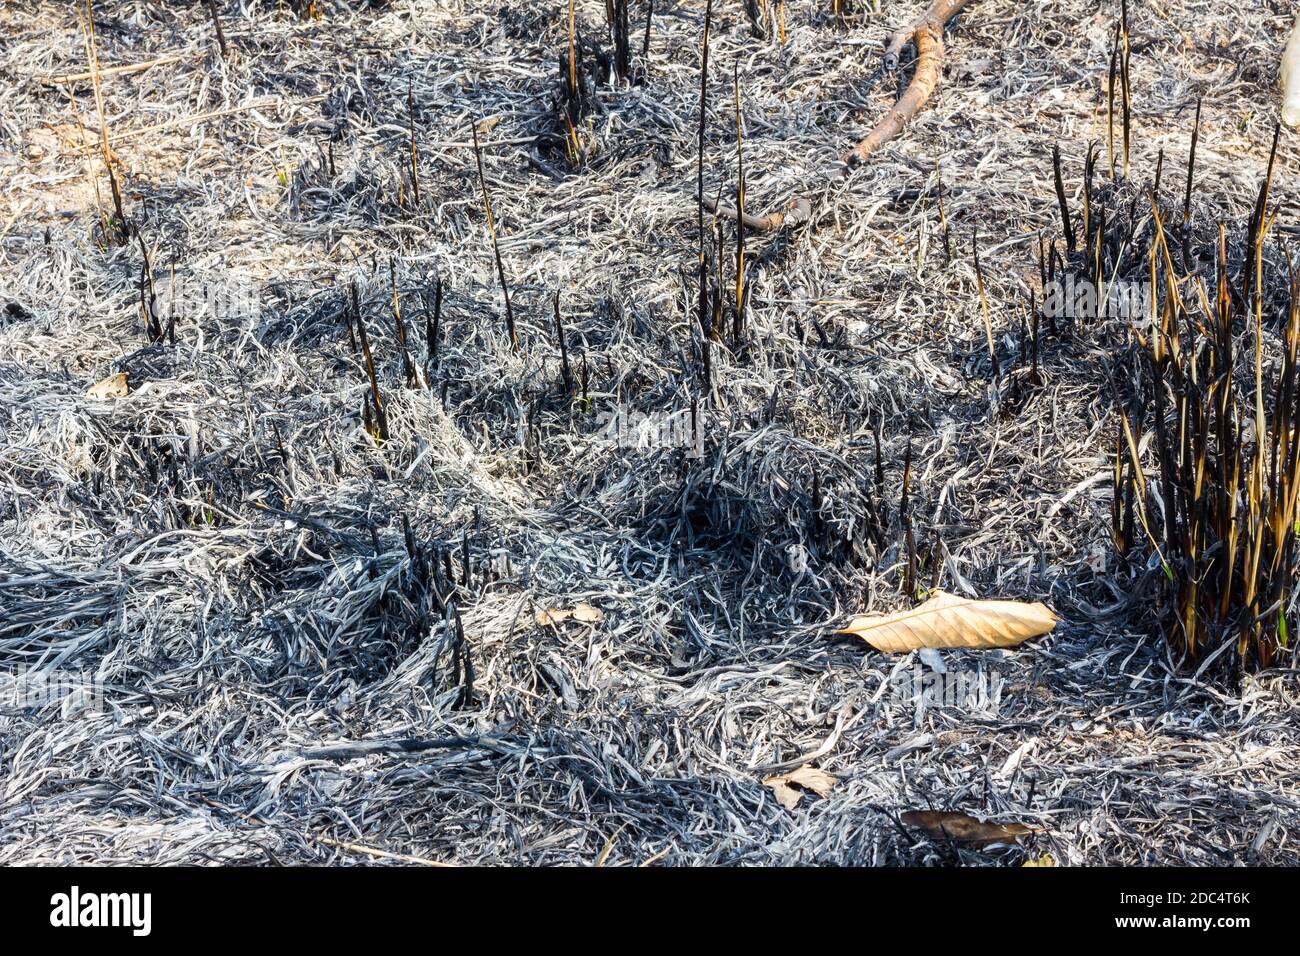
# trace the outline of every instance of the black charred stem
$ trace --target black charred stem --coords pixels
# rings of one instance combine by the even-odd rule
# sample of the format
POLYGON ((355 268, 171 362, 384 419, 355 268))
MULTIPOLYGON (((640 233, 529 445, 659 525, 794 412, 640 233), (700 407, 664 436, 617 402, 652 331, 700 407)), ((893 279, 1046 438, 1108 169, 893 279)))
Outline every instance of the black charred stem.
POLYGON ((424 574, 421 551, 415 540, 413 529, 408 514, 402 512, 402 522, 403 540, 411 565, 412 572, 417 580, 423 583, 424 574))
POLYGON ((820 555, 826 556, 828 541, 827 529, 822 514, 822 508, 823 502, 820 476, 820 472, 814 470, 811 504, 812 529, 813 541, 820 555))
POLYGON ((114 226, 113 235, 119 243, 124 244, 128 241, 132 231, 132 227, 125 214, 121 192, 116 172, 110 160, 106 158, 105 162, 110 181, 110 187, 116 219, 114 226))
POLYGON ((737 61, 734 67, 733 77, 734 83, 736 131, 737 145, 737 169, 736 208, 738 212, 736 227, 736 247, 735 308, 733 328, 733 341, 739 342, 744 326, 745 303, 747 296, 744 279, 745 275, 745 227, 744 222, 745 182, 743 160, 743 136, 740 103, 740 92, 737 61))
POLYGON ((162 342, 164 333, 158 313, 151 259, 142 237, 137 233, 137 238, 143 259, 139 282, 140 309, 147 338, 151 344, 162 342))
MULTIPOLYGON (((1085 160, 1084 177, 1084 197, 1082 231, 1085 244, 1091 243, 1092 235, 1091 229, 1093 217, 1093 185, 1096 162, 1096 145, 1090 142, 1085 160)), ((1072 246, 1069 251, 1073 251, 1072 246)))
POLYGON ((1121 0, 1121 18, 1122 40, 1121 67, 1120 73, 1121 79, 1123 139, 1123 174, 1127 178, 1129 174, 1131 127, 1130 48, 1128 25, 1128 9, 1127 0, 1121 0))
POLYGON ((943 549, 940 534, 936 528, 928 558, 931 568, 931 579, 929 587, 929 592, 934 592, 940 587, 943 567, 943 549))
POLYGON ((1041 382, 1039 370, 1040 340, 1040 311, 1037 307, 1033 290, 1029 292, 1030 299, 1029 306, 1032 342, 1031 355, 1031 375, 1034 382, 1041 382))
POLYGON ((355 282, 349 288, 347 301, 343 310, 344 319, 351 351, 356 354, 358 347, 355 329, 356 317, 361 313, 357 299, 355 282))
POLYGON ((904 471, 901 485, 899 507, 899 517, 906 517, 910 512, 910 484, 913 455, 913 435, 909 433, 908 441, 906 446, 904 464, 904 471))
POLYGON ((435 277, 432 305, 430 304, 427 290, 421 290, 425 303, 426 362, 430 383, 432 380, 432 372, 437 368, 439 346, 441 334, 442 282, 440 275, 435 277))
POLYGON ((1126 555, 1129 547, 1129 542, 1124 533, 1123 524, 1124 493, 1127 486, 1124 480, 1124 440, 1122 432, 1117 428, 1111 480, 1111 518, 1112 540, 1116 553, 1122 557, 1126 555))
POLYGON ((413 81, 408 81, 408 95, 407 99, 409 131, 409 174, 412 190, 414 205, 418 208, 421 201, 421 195, 419 173, 419 155, 416 128, 415 107, 413 93, 413 81))
MULTIPOLYGON (((390 436, 386 412, 378 384, 372 352, 368 339, 364 317, 359 307, 355 313, 357 329, 370 388, 366 406, 367 413, 370 418, 371 434, 380 441, 387 441, 390 436)), ((358 301, 355 285, 353 281, 351 292, 354 304, 358 301)))
MULTIPOLYGON (((712 261, 713 269, 710 277, 711 313, 709 324, 709 335, 715 341, 719 341, 724 327, 723 291, 723 265, 725 254, 725 235, 722 221, 715 215, 712 221, 713 225, 712 236, 713 240, 712 261)), ((719 184, 717 203, 721 201, 722 185, 719 184)))
POLYGON ((405 325, 401 312, 399 290, 396 275, 395 258, 390 257, 390 269, 391 301, 398 342, 401 355, 406 384, 408 388, 415 387, 418 383, 417 373, 411 358, 407 340, 405 325))
POLYGON ((1264 234, 1267 227, 1268 197, 1274 172, 1276 156, 1280 133, 1280 122, 1276 124, 1264 180, 1261 184, 1247 232, 1247 249, 1249 253, 1242 274, 1241 300, 1248 304, 1254 301, 1257 295, 1256 280, 1260 263, 1264 234))
POLYGON ((1191 201, 1193 192, 1196 152, 1199 137, 1202 99, 1198 97, 1189 153, 1185 187, 1185 193, 1182 219, 1181 244, 1185 271, 1191 271, 1190 239, 1191 225, 1191 201))
POLYGON ((171 265, 170 270, 169 303, 166 336, 169 344, 173 346, 176 344, 175 330, 176 324, 175 283, 175 268, 171 265))
POLYGON ((917 596, 917 556, 914 530, 910 514, 903 516, 904 530, 904 543, 906 555, 902 585, 903 592, 911 599, 915 600, 917 596))
POLYGON ((701 333, 700 341, 702 369, 701 368, 703 385, 706 391, 711 387, 712 378, 711 355, 712 340, 709 334, 705 333, 701 333))
POLYGON ((206 0, 206 4, 208 8, 213 24, 220 52, 223 59, 228 59, 228 49, 217 7, 216 0, 206 0))
POLYGON ((990 356, 993 377, 995 381, 1001 378, 1001 373, 994 334, 992 328, 988 304, 978 253, 977 233, 972 232, 972 254, 977 283, 977 289, 981 310, 981 314, 986 333, 987 344, 990 356))
MULTIPOLYGON (((706 9, 702 43, 697 165, 698 302, 697 307, 698 319, 702 336, 707 339, 713 333, 708 298, 709 274, 707 255, 704 208, 704 174, 709 36, 711 25, 712 0, 706 0, 706 9)), ((708 367, 709 361, 706 344, 704 358, 706 383, 711 380, 708 367)))
POLYGON ((917 560, 915 537, 911 515, 910 498, 910 486, 913 452, 913 437, 909 434, 905 455, 903 475, 899 503, 899 516, 903 524, 906 559, 902 584, 904 593, 914 600, 916 596, 916 582, 917 560))
POLYGON ((485 211, 487 219, 499 281, 503 296, 507 332, 513 350, 518 348, 518 340, 507 281, 503 262, 499 247, 491 203, 487 189, 481 150, 479 144, 477 123, 471 124, 473 144, 485 211))
POLYGON ((282 434, 276 421, 272 418, 271 422, 272 432, 276 442, 276 447, 280 457, 280 468, 281 474, 288 475, 290 459, 283 440, 282 434))
POLYGON ((444 548, 439 548, 439 555, 443 576, 448 585, 446 593, 448 601, 454 600, 458 593, 456 582, 449 551, 444 548))
POLYGON ((472 587, 472 568, 470 558, 470 551, 468 537, 468 532, 464 532, 462 536, 461 549, 461 565, 462 569, 461 578, 461 586, 468 595, 472 587))
POLYGON ((1053 157, 1055 188, 1062 220, 1062 227, 1068 251, 1072 252, 1077 248, 1061 171, 1061 162, 1059 146, 1053 144, 1053 157))
POLYGON ((651 41, 651 33, 652 21, 654 10, 654 0, 649 0, 647 10, 643 43, 641 54, 644 67, 644 78, 648 79, 649 73, 649 53, 651 41))
POLYGON ((631 77, 630 33, 628 9, 628 0, 606 0, 607 17, 614 48, 614 63, 617 79, 621 82, 628 82, 631 77))
POLYGON ((883 464, 882 447, 879 429, 872 427, 875 454, 874 471, 875 491, 878 498, 883 499, 885 476, 885 472, 883 464))
POLYGON ((572 392, 573 380, 568 356, 560 306, 560 290, 557 289, 554 295, 554 312, 556 335, 561 359, 563 394, 568 395, 572 392))
POLYGON ((943 182, 938 160, 936 157, 935 171, 937 186, 937 202, 940 219, 945 255, 945 264, 950 263, 952 258, 952 252, 950 238, 950 230, 944 205, 943 192, 943 182))
POLYGON ((1108 158, 1112 180, 1117 176, 1115 157, 1114 140, 1114 113, 1116 85, 1118 70, 1121 26, 1117 20, 1113 33, 1112 46, 1109 63, 1107 89, 1107 146, 1108 158))
POLYGON ((448 622, 453 629, 453 665, 452 684, 460 689, 454 705, 457 709, 464 709, 473 703, 475 676, 468 643, 465 637, 463 624, 457 602, 453 600, 447 604, 448 622))

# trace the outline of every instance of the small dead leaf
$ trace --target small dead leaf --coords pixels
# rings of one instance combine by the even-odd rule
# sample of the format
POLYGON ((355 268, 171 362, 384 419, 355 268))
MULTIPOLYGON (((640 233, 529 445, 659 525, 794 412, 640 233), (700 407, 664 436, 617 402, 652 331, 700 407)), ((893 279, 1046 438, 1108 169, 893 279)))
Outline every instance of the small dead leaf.
POLYGON ((848 627, 835 633, 856 635, 878 650, 889 653, 903 653, 921 648, 990 648, 1014 646, 1028 639, 1050 632, 1059 620, 1044 604, 1002 600, 970 600, 937 590, 927 601, 917 607, 892 614, 854 617, 848 627))
POLYGON ((994 843, 1009 843, 1029 834, 1039 832, 1037 828, 1017 823, 1003 824, 982 822, 960 811, 917 810, 904 812, 900 817, 904 824, 921 828, 937 840, 949 840, 977 846, 982 846, 994 843))
POLYGON ((105 400, 127 396, 129 391, 128 373, 122 372, 108 377, 90 387, 86 393, 86 397, 95 400, 105 400))
POLYGON ((786 774, 767 777, 761 782, 772 789, 778 802, 787 809, 794 810, 802 798, 804 791, 810 791, 821 797, 826 797, 837 782, 833 775, 809 765, 805 765, 786 774))
POLYGON ((1053 857, 1048 853, 1044 853, 1036 858, 1028 858, 1022 865, 1022 867, 1055 867, 1057 864, 1053 857))
POLYGON ((556 626, 568 619, 572 619, 581 623, 596 623, 603 619, 603 611, 585 602, 580 602, 570 609, 564 609, 554 608, 542 611, 537 614, 535 619, 538 625, 551 625, 556 626))

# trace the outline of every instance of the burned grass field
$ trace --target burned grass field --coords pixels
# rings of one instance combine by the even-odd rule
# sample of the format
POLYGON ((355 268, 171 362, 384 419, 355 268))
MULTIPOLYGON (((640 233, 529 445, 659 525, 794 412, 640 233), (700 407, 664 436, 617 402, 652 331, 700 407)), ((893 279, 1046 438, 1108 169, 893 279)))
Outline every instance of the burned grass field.
POLYGON ((0 18, 0 663, 8 676, 0 726, 0 862, 651 864, 1284 864, 1294 861, 1300 803, 1295 632, 1297 356, 1295 132, 1278 128, 1277 62, 1294 12, 1283 2, 1139 4, 974 0, 947 26, 933 94, 900 134, 841 164, 916 77, 917 39, 886 63, 886 39, 925 10, 920 4, 682 2, 478 6, 456 2, 125 3, 6 5, 0 18), (1043 604, 1057 619, 1048 634, 1006 647, 883 653, 843 630, 853 617, 905 612, 937 594, 1043 604))

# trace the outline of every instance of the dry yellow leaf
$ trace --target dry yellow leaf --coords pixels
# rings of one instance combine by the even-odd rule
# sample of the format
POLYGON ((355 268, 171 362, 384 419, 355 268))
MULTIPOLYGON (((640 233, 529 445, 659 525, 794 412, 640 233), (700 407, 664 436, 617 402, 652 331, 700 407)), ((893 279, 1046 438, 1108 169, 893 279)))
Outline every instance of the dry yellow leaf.
POLYGON ((805 790, 813 792, 822 797, 827 796, 837 781, 833 775, 806 764, 786 774, 767 777, 761 782, 772 789, 776 798, 786 809, 793 810, 799 803, 805 790))
POLYGON ((960 811, 943 811, 922 810, 904 812, 900 818, 904 824, 921 828, 938 840, 946 839, 968 844, 981 846, 993 843, 1008 843, 1035 832, 1039 829, 1018 823, 1004 824, 983 822, 960 811))
POLYGON ((1054 613, 1043 604, 1001 600, 970 600, 937 590, 930 599, 917 607, 892 614, 854 617, 849 626, 835 633, 857 635, 881 652, 902 653, 922 648, 989 648, 1014 646, 1030 638, 1051 632, 1058 620, 1054 613))
POLYGON ((90 387, 85 394, 87 398, 98 400, 104 400, 126 396, 129 392, 128 373, 123 372, 108 377, 90 387))
POLYGON ((557 625, 566 620, 571 619, 583 623, 597 623, 603 618, 603 611, 585 602, 580 602, 570 609, 564 609, 554 608, 542 611, 537 614, 535 620, 540 625, 557 625))
POLYGON ((1053 857, 1048 853, 1042 853, 1039 857, 1027 859, 1022 865, 1022 867, 1055 867, 1057 864, 1053 857))

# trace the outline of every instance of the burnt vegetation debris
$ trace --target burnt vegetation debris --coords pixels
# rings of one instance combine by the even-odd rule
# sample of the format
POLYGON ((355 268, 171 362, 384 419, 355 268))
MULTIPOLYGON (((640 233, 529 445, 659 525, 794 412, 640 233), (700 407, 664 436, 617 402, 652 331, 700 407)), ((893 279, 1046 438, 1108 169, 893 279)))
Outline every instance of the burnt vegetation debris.
MULTIPOLYGON (((818 169, 889 110, 897 91, 877 83, 878 51, 915 10, 874 13, 868 4, 581 3, 482 10, 461 4, 415 19, 404 4, 317 2, 94 7, 99 80, 41 81, 87 67, 89 26, 62 5, 0 11, 0 69, 22 79, 0 105, 0 128, 19 130, 30 209, 0 212, 0 662, 11 671, 56 662, 103 688, 103 709, 44 699, 5 709, 6 783, 17 802, 0 808, 0 861, 395 863, 355 847, 439 862, 1016 864, 1049 851, 1065 863, 1283 862, 1296 792, 1292 712, 1299 333, 1290 142, 1260 110, 1278 16, 1233 21, 1231 58, 1216 45, 1231 11, 1189 6, 1189 41, 1148 9, 1096 11, 1072 1, 1009 20, 974 15, 942 36, 953 64, 996 63, 998 81, 938 87, 901 136, 815 193, 817 216, 758 229, 750 216, 804 191, 818 169), (1048 602, 1062 619, 1052 636, 1006 653, 945 653, 948 683, 978 682, 989 706, 900 690, 899 676, 938 674, 933 659, 885 657, 830 633, 848 616, 917 606, 937 591, 1048 602), (897 825, 904 808, 959 809, 1034 825, 1023 846, 950 846, 897 825), (761 781, 811 763, 838 782, 789 811, 761 781), (101 401, 87 387, 122 372, 130 390, 101 401), (251 298, 175 297, 192 286, 251 298), (585 603, 598 615, 547 615, 585 603)), ((919 70, 900 40, 900 84, 919 70)))

